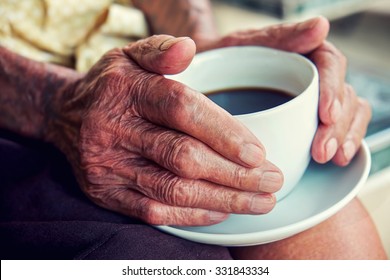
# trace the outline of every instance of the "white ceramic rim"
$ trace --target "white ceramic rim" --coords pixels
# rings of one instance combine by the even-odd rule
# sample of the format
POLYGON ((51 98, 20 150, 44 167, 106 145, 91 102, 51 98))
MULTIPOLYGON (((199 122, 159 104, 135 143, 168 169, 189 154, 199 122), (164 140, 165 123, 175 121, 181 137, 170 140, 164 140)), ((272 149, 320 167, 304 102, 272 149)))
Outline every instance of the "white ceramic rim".
POLYGON ((259 242, 259 232, 255 232, 239 234, 223 234, 203 233, 188 231, 173 227, 167 226, 155 226, 160 230, 189 240, 201 243, 226 246, 247 246, 263 244, 272 242, 286 238, 310 228, 318 224, 336 213, 357 195, 359 191, 367 179, 371 166, 371 156, 368 146, 364 140, 360 149, 360 151, 366 160, 366 163, 359 181, 354 188, 352 188, 350 192, 330 207, 319 213, 293 224, 261 232, 262 238, 263 241, 259 242))
MULTIPOLYGON (((259 52, 259 55, 265 55, 270 56, 281 57, 281 60, 286 59, 293 60, 297 61, 298 64, 303 65, 308 68, 311 73, 312 78, 310 83, 306 84, 304 90, 292 99, 280 105, 264 110, 257 112, 250 113, 244 114, 237 114, 233 116, 241 120, 245 119, 255 117, 259 115, 264 115, 272 113, 276 111, 285 110, 292 106, 302 98, 307 95, 310 94, 310 90, 308 90, 314 83, 318 83, 319 79, 318 72, 316 66, 308 59, 302 55, 295 53, 266 47, 258 46, 233 46, 231 47, 227 47, 206 51, 195 55, 192 63, 196 63, 200 60, 205 60, 211 54, 216 53, 221 54, 234 51, 238 55, 245 55, 249 52, 259 52)), ((175 81, 174 75, 166 75, 167 78, 172 77, 175 81)), ((217 90, 223 90, 223 88, 218 88, 217 90)))

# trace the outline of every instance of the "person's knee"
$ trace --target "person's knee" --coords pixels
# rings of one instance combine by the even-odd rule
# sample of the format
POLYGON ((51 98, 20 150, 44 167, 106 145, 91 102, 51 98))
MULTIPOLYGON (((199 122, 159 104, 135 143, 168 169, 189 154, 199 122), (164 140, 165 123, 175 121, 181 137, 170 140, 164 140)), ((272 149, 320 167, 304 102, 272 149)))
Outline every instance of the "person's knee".
POLYGON ((226 248, 195 243, 163 233, 149 226, 143 225, 126 225, 114 231, 103 240, 78 256, 78 258, 87 259, 231 259, 229 252, 226 248))

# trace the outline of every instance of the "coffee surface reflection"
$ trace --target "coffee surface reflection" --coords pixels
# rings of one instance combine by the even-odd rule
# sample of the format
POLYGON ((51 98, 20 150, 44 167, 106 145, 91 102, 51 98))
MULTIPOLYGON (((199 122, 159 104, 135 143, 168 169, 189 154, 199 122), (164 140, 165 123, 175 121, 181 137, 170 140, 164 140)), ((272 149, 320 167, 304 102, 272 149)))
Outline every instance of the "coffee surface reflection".
POLYGON ((294 98, 294 96, 290 93, 276 89, 271 88, 250 87, 246 88, 235 88, 219 90, 205 93, 205 95, 218 105, 233 115, 238 115, 252 113, 269 109, 285 103, 294 98))

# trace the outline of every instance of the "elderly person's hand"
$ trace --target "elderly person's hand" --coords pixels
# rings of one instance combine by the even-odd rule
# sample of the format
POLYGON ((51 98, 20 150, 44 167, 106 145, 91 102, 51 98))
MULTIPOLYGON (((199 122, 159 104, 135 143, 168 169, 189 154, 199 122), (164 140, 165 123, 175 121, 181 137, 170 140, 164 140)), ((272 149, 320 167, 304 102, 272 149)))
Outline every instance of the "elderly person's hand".
POLYGON ((82 189, 91 200, 103 207, 138 218, 152 224, 199 225, 218 223, 227 218, 229 213, 261 214, 270 211, 276 202, 273 193, 282 186, 283 177, 279 169, 266 160, 264 149, 259 141, 239 122, 203 95, 177 82, 165 78, 162 74, 171 74, 179 72, 186 68, 195 54, 195 43, 190 39, 161 35, 148 38, 129 45, 124 48, 110 51, 84 76, 66 88, 66 93, 52 105, 57 117, 50 125, 48 138, 64 151, 72 165, 82 189))
POLYGON ((329 23, 324 17, 318 17, 304 22, 276 25, 257 30, 252 30, 234 33, 217 40, 212 41, 208 39, 203 42, 202 40, 197 41, 200 50, 204 50, 229 46, 248 45, 259 45, 304 54, 314 62, 318 68, 320 79, 319 126, 312 145, 312 156, 318 163, 324 163, 331 160, 336 164, 343 166, 349 163, 357 151, 366 132, 367 127, 371 117, 371 110, 367 101, 357 96, 353 88, 345 82, 346 68, 346 59, 343 54, 330 43, 325 40, 329 30, 329 23))

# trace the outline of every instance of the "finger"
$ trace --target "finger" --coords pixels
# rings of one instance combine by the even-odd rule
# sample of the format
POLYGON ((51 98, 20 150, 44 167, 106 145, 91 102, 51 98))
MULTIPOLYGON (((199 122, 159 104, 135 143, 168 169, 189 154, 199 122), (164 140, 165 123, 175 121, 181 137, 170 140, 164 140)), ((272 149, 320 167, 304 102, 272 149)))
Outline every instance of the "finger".
POLYGON ((229 214, 209 210, 184 207, 170 206, 149 198, 142 194, 136 191, 121 187, 113 186, 107 186, 107 189, 110 191, 109 195, 104 195, 107 199, 103 202, 97 202, 99 205, 110 210, 118 212, 128 216, 137 218, 149 224, 157 225, 197 226, 208 225, 219 223, 228 218, 229 214))
POLYGON ((344 113, 342 117, 339 121, 334 124, 328 125, 321 122, 314 138, 312 146, 312 153, 313 157, 317 162, 324 163, 332 159, 335 155, 339 147, 344 141, 347 134, 349 130, 357 109, 357 98, 351 86, 345 84, 344 89, 345 92, 343 106, 341 109, 344 113))
POLYGON ((347 134, 342 144, 338 150, 333 160, 334 163, 338 165, 343 166, 347 165, 352 159, 356 153, 361 144, 362 140, 366 134, 367 128, 371 118, 371 110, 370 106, 366 100, 359 98, 358 101, 358 108, 355 116, 347 134))
MULTIPOLYGON (((139 98, 133 102, 140 116, 150 121, 188 134, 203 142, 222 155, 235 162, 250 167, 260 166, 265 156, 264 148, 256 137, 243 125, 224 110, 199 93, 186 87, 182 84, 164 78, 160 76, 147 76, 143 75, 138 76, 139 81, 133 81, 129 86, 133 92, 138 92, 139 98), (144 83, 146 78, 149 83, 144 83)), ((141 66, 157 73, 168 73, 162 68, 166 65, 172 65, 169 73, 173 73, 184 69, 190 61, 189 56, 192 60, 193 53, 183 58, 176 54, 186 54, 190 53, 179 49, 186 49, 186 45, 193 45, 187 39, 178 41, 169 36, 155 36, 125 47, 124 51, 141 66), (167 40, 171 43, 167 51, 162 52, 158 50, 158 45, 167 40), (172 39, 175 43, 172 46, 172 39)))
POLYGON ((227 36, 217 43, 217 45, 211 47, 221 47, 245 45, 256 45, 279 49, 294 52, 305 54, 312 51, 321 45, 327 36, 329 31, 329 22, 323 17, 316 17, 306 21, 298 23, 285 23, 256 30, 241 31, 227 36))
POLYGON ((196 51, 196 46, 192 39, 185 37, 176 38, 168 35, 155 35, 128 45, 123 48, 124 53, 128 56, 144 69, 148 70, 154 73, 163 74, 175 74, 184 70, 190 63, 196 51))
POLYGON ((246 192, 213 183, 203 180, 193 180, 180 177, 148 160, 138 157, 134 157, 131 159, 123 159, 124 153, 119 152, 120 158, 115 159, 114 164, 107 162, 107 166, 96 165, 88 167, 87 171, 87 178, 90 185, 84 190, 94 201, 100 205, 107 205, 114 208, 118 204, 122 207, 139 207, 136 205, 124 205, 123 197, 118 196, 117 192, 121 192, 125 189, 135 191, 149 198, 164 204, 173 206, 182 207, 196 208, 226 213, 249 214, 261 214, 269 212, 274 206, 276 202, 274 194, 262 193, 246 192), (108 173, 115 173, 115 179, 111 175, 110 179, 104 180, 99 179, 108 173), (117 180, 118 176, 121 180, 117 180), (110 183, 106 185, 103 183, 110 183))
POLYGON ((237 163, 250 167, 255 167, 259 166, 263 163, 265 156, 264 148, 256 137, 240 122, 199 92, 193 90, 178 82, 159 76, 155 76, 146 84, 138 83, 142 88, 138 89, 139 95, 136 103, 134 103, 137 114, 143 118, 153 123, 161 125, 190 135, 204 143, 223 156, 237 163))
POLYGON ((329 125, 338 122, 342 114, 342 107, 344 91, 344 83, 346 72, 347 62, 345 56, 329 42, 325 42, 316 50, 310 55, 310 57, 317 67, 319 72, 320 82, 319 119, 325 124, 329 125))
MULTIPOLYGON (((131 127, 131 132, 128 133, 127 141, 123 141, 122 145, 131 151, 136 152, 169 170, 173 173, 181 177, 189 179, 204 179, 219 184, 243 190, 255 192, 275 192, 279 190, 283 183, 283 176, 280 170, 270 162, 266 161, 258 168, 247 168, 226 159, 206 145, 187 135, 160 127, 141 119, 136 119, 126 125, 131 127), (132 143, 130 147, 128 143, 132 143), (137 147, 136 151, 133 147, 137 147)), ((123 130, 128 130, 126 126, 123 130)))
POLYGON ((150 164, 146 166, 139 167, 133 166, 131 171, 136 173, 136 184, 129 183, 128 187, 139 192, 152 199, 172 206, 197 208, 226 213, 247 214, 263 214, 268 212, 275 206, 275 198, 274 194, 245 192, 219 185, 203 180, 194 180, 182 178, 156 165, 150 164))

